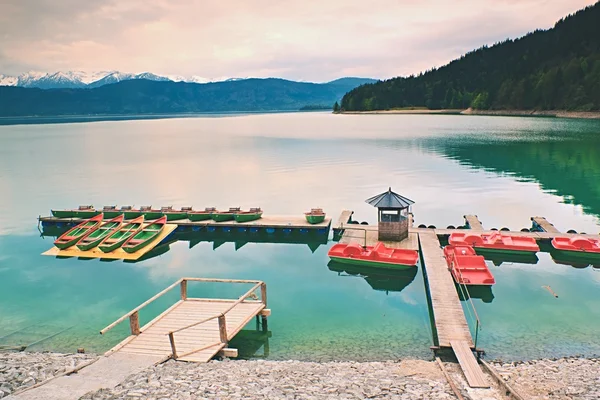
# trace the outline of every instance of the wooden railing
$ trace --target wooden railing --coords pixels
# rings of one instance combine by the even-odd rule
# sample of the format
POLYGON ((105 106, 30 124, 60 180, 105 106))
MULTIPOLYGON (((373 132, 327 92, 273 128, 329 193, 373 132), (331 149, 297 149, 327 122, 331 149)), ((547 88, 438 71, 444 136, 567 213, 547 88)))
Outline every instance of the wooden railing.
MULTIPOLYGON (((227 332, 226 320, 225 315, 249 297, 260 287, 261 291, 261 301, 266 308, 267 300, 266 283, 259 281, 221 280, 224 282, 239 283, 256 283, 253 287, 235 301, 224 311, 186 326, 170 332, 168 334, 172 352, 171 357, 174 359, 180 358, 206 349, 221 344, 227 344, 229 340, 227 332), (215 342, 182 354, 177 354, 174 334, 202 324, 218 318, 219 336, 219 341, 215 342)), ((196 279, 188 279, 192 281, 196 279)))
MULTIPOLYGON (((180 285, 181 300, 184 301, 188 299, 187 292, 187 283, 190 281, 224 283, 251 283, 255 284, 251 290, 237 300, 234 305, 225 311, 224 314, 248 297, 260 286, 261 288, 261 298, 266 307, 266 285, 263 281, 249 280, 219 279, 205 278, 181 278, 137 307, 133 309, 100 331, 100 334, 104 334, 125 320, 129 318, 131 334, 138 335, 141 333, 139 321, 139 311, 174 288, 180 285)), ((219 317, 219 315, 209 318, 212 319, 219 317)), ((226 328, 223 321, 224 332, 226 328)), ((187 327, 181 329, 187 329, 187 327)))

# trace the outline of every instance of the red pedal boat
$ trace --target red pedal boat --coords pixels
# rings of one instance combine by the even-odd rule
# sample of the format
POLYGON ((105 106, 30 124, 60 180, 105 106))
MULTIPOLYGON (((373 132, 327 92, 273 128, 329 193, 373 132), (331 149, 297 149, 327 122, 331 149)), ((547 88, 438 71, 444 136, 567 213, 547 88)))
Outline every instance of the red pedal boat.
POLYGON ((507 235, 496 232, 489 234, 481 234, 466 232, 457 232, 451 234, 449 238, 449 244, 455 246, 473 246, 477 251, 482 250, 485 252, 496 252, 509 253, 538 252, 540 249, 535 239, 530 237, 523 237, 507 235))
POLYGON ((556 237, 551 241, 552 245, 555 250, 552 252, 569 258, 585 259, 593 264, 597 261, 600 261, 600 239, 595 239, 578 236, 573 237, 556 237))
POLYGON ((402 269, 414 267, 418 261, 418 252, 413 250, 388 248, 383 243, 379 242, 374 246, 370 246, 364 247, 357 243, 343 244, 339 243, 335 245, 329 250, 328 255, 331 259, 341 263, 362 266, 368 266, 381 268, 398 269, 402 269))
POLYGON ((489 286, 495 284, 495 280, 493 276, 486 265, 484 257, 477 255, 472 246, 459 246, 449 245, 444 248, 444 254, 446 261, 455 281, 460 284, 469 285, 482 285, 489 286))

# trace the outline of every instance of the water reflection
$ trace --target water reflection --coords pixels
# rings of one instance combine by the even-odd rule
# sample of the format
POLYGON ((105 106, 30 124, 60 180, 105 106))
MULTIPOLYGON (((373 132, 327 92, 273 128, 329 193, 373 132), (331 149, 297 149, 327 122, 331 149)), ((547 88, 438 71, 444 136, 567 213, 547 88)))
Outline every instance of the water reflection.
POLYGON ((383 291, 387 294, 390 292, 400 292, 413 282, 417 273, 417 267, 401 270, 383 269, 371 267, 366 267, 354 266, 338 262, 332 260, 326 265, 330 270, 338 273, 339 276, 347 276, 362 277, 375 291, 383 291))
POLYGON ((492 291, 492 286, 472 286, 464 287, 466 286, 461 286, 455 283, 455 286, 460 300, 463 301, 470 299, 481 299, 485 303, 490 303, 494 300, 494 295, 492 291))
MULTIPOLYGON (((315 253, 321 245, 326 245, 328 241, 328 233, 322 234, 315 232, 308 232, 302 233, 298 232, 284 233, 253 233, 232 231, 224 234, 222 233, 203 231, 198 232, 187 231, 183 232, 174 232, 168 236, 154 248, 136 260, 124 260, 124 262, 131 263, 138 263, 166 254, 170 249, 170 245, 179 241, 184 241, 188 242, 188 248, 191 249, 203 242, 211 242, 213 250, 217 249, 225 243, 234 243, 234 247, 236 251, 240 249, 245 245, 249 243, 271 243, 294 244, 302 244, 307 246, 311 253, 315 253)), ((47 237, 56 238, 70 229, 70 227, 44 226, 40 233, 42 238, 47 237)), ((91 260, 96 258, 78 257, 79 260, 91 260)), ((108 262, 117 261, 113 259, 100 259, 100 261, 108 262)), ((55 258, 76 258, 69 256, 58 256, 55 258)))
POLYGON ((600 186, 596 183, 600 181, 600 145, 599 124, 589 124, 575 132, 560 132, 550 135, 545 142, 538 136, 532 135, 528 137, 526 132, 521 132, 522 136, 503 139, 484 135, 466 140, 462 138, 426 139, 422 142, 432 150, 449 158, 457 160, 461 164, 494 172, 514 176, 521 179, 538 182, 544 190, 552 192, 562 197, 565 203, 581 205, 585 211, 600 216, 600 186))

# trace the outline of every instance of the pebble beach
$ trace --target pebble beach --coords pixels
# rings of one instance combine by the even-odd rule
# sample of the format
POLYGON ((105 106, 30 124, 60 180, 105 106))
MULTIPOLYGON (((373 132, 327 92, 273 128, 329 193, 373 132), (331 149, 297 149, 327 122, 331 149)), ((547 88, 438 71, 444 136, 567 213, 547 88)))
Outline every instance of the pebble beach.
MULTIPOLYGON (((127 377, 115 387, 103 389, 85 394, 81 399, 189 399, 204 398, 227 399, 245 398, 292 399, 452 399, 456 397, 437 364, 431 361, 409 359, 398 361, 374 362, 327 362, 244 360, 224 360, 202 364, 168 361, 127 377)), ((573 358, 547 359, 512 363, 490 362, 501 377, 527 399, 600 399, 600 358, 573 358)), ((0 357, 0 398, 19 398, 10 394, 34 385, 97 357, 89 354, 74 354, 11 352, 1 352, 0 357)), ((465 399, 480 400, 499 398, 502 391, 490 377, 491 389, 468 390, 456 364, 445 362, 446 368, 465 399)))

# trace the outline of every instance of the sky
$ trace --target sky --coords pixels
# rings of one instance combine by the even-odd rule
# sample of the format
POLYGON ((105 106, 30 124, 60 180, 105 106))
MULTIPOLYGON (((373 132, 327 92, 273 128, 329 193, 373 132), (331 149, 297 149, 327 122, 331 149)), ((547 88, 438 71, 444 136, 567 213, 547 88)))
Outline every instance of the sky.
POLYGON ((55 72, 72 70, 93 71, 151 72, 163 75, 199 76, 208 79, 232 77, 279 77, 296 80, 322 82, 345 76, 373 77, 382 79, 413 74, 443 65, 471 50, 509 38, 516 38, 536 29, 550 29, 558 19, 596 2, 593 0, 359 0, 195 0, 181 1, 159 0, 0 0, 0 74, 15 75, 29 71, 55 72))

